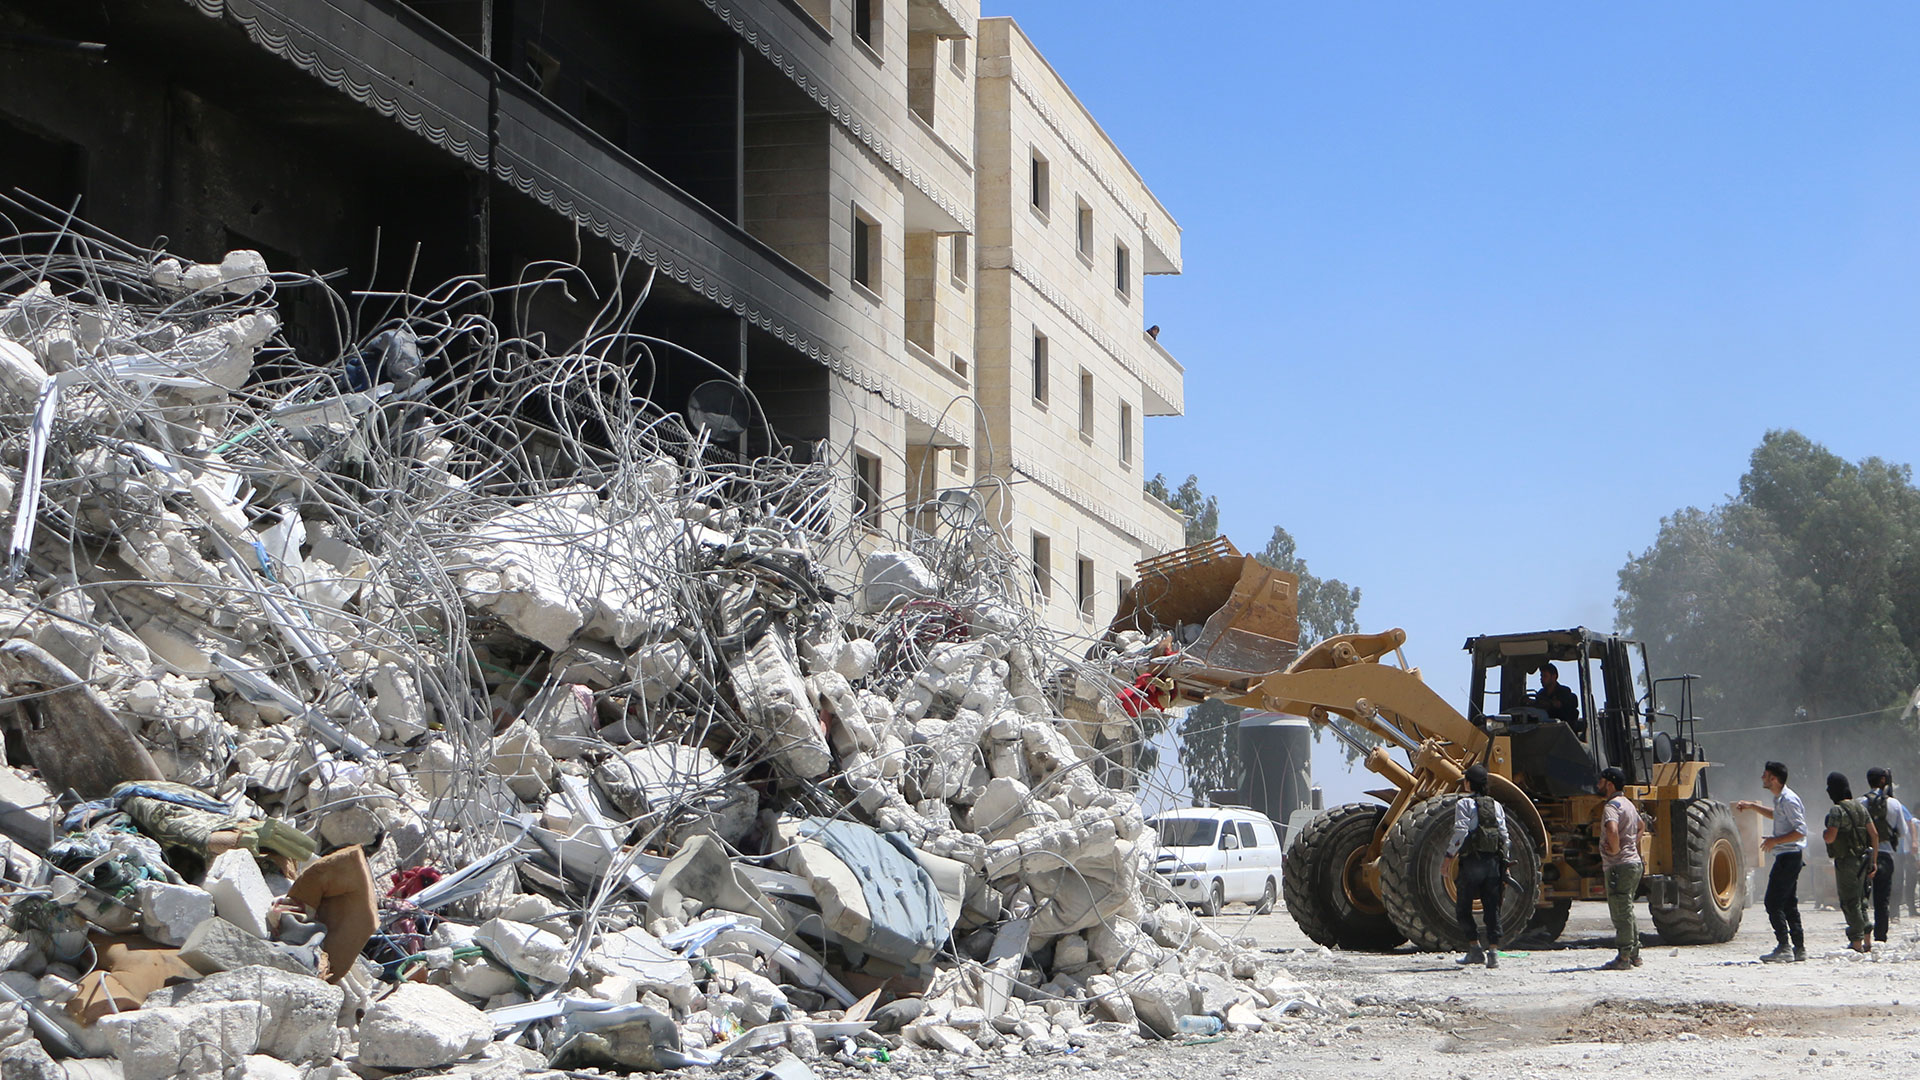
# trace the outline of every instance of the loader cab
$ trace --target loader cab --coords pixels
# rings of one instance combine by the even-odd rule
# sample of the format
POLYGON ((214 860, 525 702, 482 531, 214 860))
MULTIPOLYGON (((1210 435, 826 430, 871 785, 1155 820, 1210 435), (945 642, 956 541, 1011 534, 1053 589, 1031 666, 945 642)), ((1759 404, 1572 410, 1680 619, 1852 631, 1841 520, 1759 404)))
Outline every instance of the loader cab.
POLYGON ((1470 638, 1464 647, 1474 657, 1467 714, 1476 725, 1510 736, 1516 782, 1541 795, 1596 794, 1599 770, 1610 765, 1621 767, 1631 784, 1649 782, 1651 747, 1646 716, 1654 709, 1643 646, 1620 637, 1579 629, 1470 638), (1552 718, 1532 698, 1541 684, 1540 671, 1549 663, 1557 669, 1560 683, 1571 691, 1579 703, 1579 727, 1552 718), (1644 708, 1638 687, 1650 687, 1644 708))

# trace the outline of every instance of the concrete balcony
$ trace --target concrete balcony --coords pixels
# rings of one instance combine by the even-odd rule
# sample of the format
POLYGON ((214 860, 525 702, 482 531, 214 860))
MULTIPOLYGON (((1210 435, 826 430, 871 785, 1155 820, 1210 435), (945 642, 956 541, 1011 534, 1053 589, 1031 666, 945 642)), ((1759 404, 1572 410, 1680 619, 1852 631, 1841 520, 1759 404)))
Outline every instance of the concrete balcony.
POLYGON ((839 328, 829 315, 830 290, 726 216, 689 195, 445 30, 395 0, 223 0, 217 3, 149 3, 136 9, 154 18, 153 30, 180 31, 180 22, 207 15, 237 29, 261 53, 278 57, 366 108, 356 113, 350 107, 330 119, 374 134, 402 128, 529 196, 579 227, 635 254, 693 290, 815 358, 823 360, 838 349, 839 328))
POLYGON ((1184 414, 1184 368, 1156 338, 1142 331, 1141 338, 1146 347, 1143 353, 1143 381, 1148 391, 1143 413, 1149 416, 1171 416, 1184 414))

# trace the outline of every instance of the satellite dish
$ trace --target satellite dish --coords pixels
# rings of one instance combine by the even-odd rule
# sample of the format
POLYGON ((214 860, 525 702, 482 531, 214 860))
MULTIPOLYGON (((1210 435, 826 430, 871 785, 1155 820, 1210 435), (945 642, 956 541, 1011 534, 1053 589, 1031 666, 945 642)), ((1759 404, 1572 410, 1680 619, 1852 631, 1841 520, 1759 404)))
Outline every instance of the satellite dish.
POLYGON ((738 438, 746 429, 749 416, 749 407, 745 391, 736 381, 715 379, 701 384, 694 389, 689 398, 686 411, 688 421, 695 429, 709 432, 716 441, 727 442, 738 438))
POLYGON ((943 524, 957 530, 970 529, 980 518, 983 512, 979 498, 972 490, 955 488, 940 491, 934 501, 934 506, 943 524))

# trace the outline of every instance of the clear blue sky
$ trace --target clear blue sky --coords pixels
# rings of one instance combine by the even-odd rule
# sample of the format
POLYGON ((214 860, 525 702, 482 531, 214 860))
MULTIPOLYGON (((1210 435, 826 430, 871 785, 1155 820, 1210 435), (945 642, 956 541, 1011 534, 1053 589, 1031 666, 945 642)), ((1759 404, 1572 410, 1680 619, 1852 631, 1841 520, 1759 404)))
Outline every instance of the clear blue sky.
POLYGON ((1113 137, 1183 227, 1184 276, 1149 279, 1144 316, 1186 368, 1186 416, 1147 422, 1146 467, 1176 480, 1194 472, 1221 503, 1223 531, 1256 551, 1277 523, 1291 530, 1313 571, 1361 586, 1363 629, 1407 628, 1410 659, 1456 704, 1466 688, 1462 640, 1473 633, 1612 623, 1618 568, 1653 540, 1663 514, 1725 500, 1766 429, 1793 426, 1847 458, 1920 459, 1920 364, 1920 6, 1904 4, 1174 4, 1134 0, 999 0, 983 13, 1013 15, 1113 137))

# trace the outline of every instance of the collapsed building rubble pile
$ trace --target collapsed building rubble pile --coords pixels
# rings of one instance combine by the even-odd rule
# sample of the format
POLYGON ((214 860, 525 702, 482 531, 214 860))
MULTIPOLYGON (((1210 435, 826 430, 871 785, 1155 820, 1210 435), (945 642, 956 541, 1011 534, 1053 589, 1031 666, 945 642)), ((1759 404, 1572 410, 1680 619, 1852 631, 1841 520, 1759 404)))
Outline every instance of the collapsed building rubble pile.
POLYGON ((431 294, 337 294, 243 250, 206 265, 141 251, 76 222, 43 221, 6 244, 0 279, 0 504, 12 523, 0 638, 9 767, 0 769, 0 1073, 22 1076, 526 1075, 552 1068, 661 1069, 773 1056, 872 1068, 925 1055, 1101 1053, 1213 1024, 1237 1031, 1320 1023, 1327 1005, 1267 960, 1204 928, 1146 872, 1152 836, 1112 754, 1135 736, 1112 675, 1088 668, 1029 612, 1018 568, 981 514, 876 544, 831 461, 733 457, 643 401, 650 349, 616 301, 573 350, 503 336, 487 313, 543 288, 581 287, 564 271, 500 290, 457 281, 431 294), (350 344, 325 361, 294 352, 280 336, 279 295, 294 288, 329 298, 350 344))

